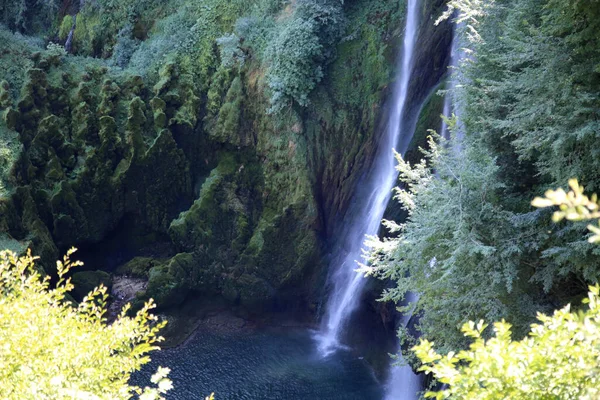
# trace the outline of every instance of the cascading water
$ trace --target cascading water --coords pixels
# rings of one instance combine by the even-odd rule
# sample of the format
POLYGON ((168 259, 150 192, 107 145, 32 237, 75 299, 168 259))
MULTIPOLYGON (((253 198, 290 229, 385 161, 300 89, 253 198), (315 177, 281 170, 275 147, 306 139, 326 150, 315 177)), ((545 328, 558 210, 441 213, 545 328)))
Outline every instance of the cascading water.
MULTIPOLYGON (((462 114, 462 106, 456 96, 457 86, 461 79, 459 65, 460 61, 464 58, 465 54, 460 47, 460 40, 459 33, 462 28, 462 24, 454 27, 453 32, 453 39, 451 49, 451 56, 449 68, 450 71, 450 75, 447 86, 447 91, 444 100, 443 115, 449 118, 454 114, 457 118, 457 129, 454 131, 459 142, 462 137, 463 130, 461 127, 461 123, 458 116, 462 114)), ((441 136, 448 140, 450 139, 450 132, 445 120, 442 120, 442 123, 440 131, 441 136)))
MULTIPOLYGON (((400 365, 396 366, 392 366, 389 375, 385 390, 386 393, 385 400, 413 400, 418 398, 417 394, 421 388, 421 382, 419 377, 414 372, 410 366, 406 365, 403 366, 400 365)), ((412 315, 412 311, 403 314, 399 322, 402 327, 406 328, 412 315)), ((417 296, 413 293, 409 292, 406 296, 406 300, 408 304, 412 303, 414 304, 417 300, 417 296)), ((396 352, 400 354, 400 349, 396 352)), ((402 361, 401 356, 398 361, 402 361)))
POLYGON ((73 22, 72 26, 65 43, 65 50, 70 53, 72 49, 72 45, 74 33, 76 27, 76 23, 77 15, 73 15, 73 22))
POLYGON ((353 221, 345 229, 340 252, 338 267, 330 277, 332 289, 322 323, 321 332, 318 336, 320 353, 326 357, 340 345, 340 339, 349 318, 358 306, 366 281, 362 275, 356 272, 357 261, 360 257, 366 235, 376 235, 397 179, 396 162, 392 149, 396 149, 401 155, 405 152, 414 132, 414 126, 409 126, 404 117, 413 61, 413 56, 418 28, 418 0, 408 0, 408 6, 401 62, 400 77, 394 89, 393 102, 385 135, 379 145, 374 164, 365 182, 368 195, 364 200, 358 198, 355 204, 357 211, 353 221))
MULTIPOLYGON (((451 56, 449 68, 451 73, 447 86, 447 90, 444 101, 443 116, 450 117, 454 114, 457 118, 457 128, 455 131, 458 141, 454 144, 454 149, 460 149, 460 140, 463 132, 458 117, 461 113, 462 108, 456 97, 456 89, 460 79, 458 66, 460 61, 465 55, 460 48, 458 31, 455 26, 453 33, 453 39, 451 49, 451 56)), ((386 387, 386 393, 385 400, 408 400, 417 399, 417 394, 421 387, 420 379, 409 366, 392 366, 386 387)), ((448 140, 450 139, 450 129, 443 119, 440 131, 441 136, 448 140)), ((403 314, 400 320, 400 325, 406 328, 409 321, 412 316, 412 312, 403 314)), ((409 292, 406 297, 406 303, 415 303, 418 299, 417 295, 409 292)), ((436 261, 432 259, 432 264, 436 261)))

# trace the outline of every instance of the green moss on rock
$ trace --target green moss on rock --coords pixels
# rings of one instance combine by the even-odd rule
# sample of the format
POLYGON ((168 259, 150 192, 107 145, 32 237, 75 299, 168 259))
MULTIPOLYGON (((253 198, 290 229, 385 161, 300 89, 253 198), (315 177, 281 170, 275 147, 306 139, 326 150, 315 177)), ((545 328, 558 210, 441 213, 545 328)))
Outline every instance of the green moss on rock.
POLYGON ((74 287, 71 293, 77 301, 81 301, 90 292, 101 285, 106 286, 109 292, 112 285, 112 278, 110 274, 104 271, 80 271, 73 274, 71 281, 74 287))
POLYGON ((154 299, 160 307, 166 307, 178 305, 183 302, 190 289, 190 276, 195 268, 193 255, 187 253, 180 253, 175 256, 165 264, 153 266, 149 271, 147 288, 142 297, 154 299))
POLYGON ((58 35, 59 39, 62 41, 66 40, 68 35, 72 28, 74 23, 74 19, 73 16, 69 15, 65 15, 61 23, 59 28, 58 35))
POLYGON ((234 145, 243 145, 239 128, 241 116, 243 108, 243 102, 244 96, 242 83, 240 77, 235 77, 228 90, 223 103, 219 110, 214 128, 210 132, 211 136, 217 141, 223 143, 230 143, 234 145))
POLYGON ((123 265, 118 267, 116 271, 118 275, 119 274, 124 275, 128 275, 139 278, 148 278, 150 269, 161 264, 161 262, 150 257, 135 257, 130 261, 123 265))

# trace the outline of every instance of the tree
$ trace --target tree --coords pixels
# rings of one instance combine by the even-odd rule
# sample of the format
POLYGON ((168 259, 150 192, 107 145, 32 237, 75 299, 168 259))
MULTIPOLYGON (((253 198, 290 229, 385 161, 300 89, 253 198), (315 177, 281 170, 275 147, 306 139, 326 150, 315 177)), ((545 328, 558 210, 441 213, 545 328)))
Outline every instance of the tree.
POLYGON ((159 349, 156 344, 164 339, 157 334, 165 324, 148 312, 155 306, 151 300, 133 317, 126 316, 130 306, 125 306, 117 319, 109 325, 105 317, 107 296, 106 288, 102 286, 95 289, 78 305, 71 304, 66 297, 73 286, 66 276, 71 267, 82 264, 68 260, 75 250, 71 249, 62 262, 57 262, 58 280, 57 286, 51 289, 49 277, 42 277, 36 269, 30 252, 21 258, 9 251, 0 252, 0 366, 0 397, 4 399, 38 399, 43 398, 66 399, 127 399, 137 396, 143 400, 160 399, 173 386, 167 376, 169 369, 159 367, 157 372, 152 378, 153 387, 139 388, 128 383, 131 374, 151 360, 146 353, 159 349))
MULTIPOLYGON (((401 304, 407 292, 419 293, 419 298, 415 305, 409 305, 419 317, 417 327, 422 336, 434 341, 447 350, 462 348, 468 344, 458 330, 468 320, 498 320, 508 315, 516 321, 515 331, 525 334, 532 319, 540 308, 529 287, 524 288, 518 275, 521 263, 526 256, 527 236, 514 227, 514 214, 503 207, 498 194, 504 186, 496 179, 499 168, 488 151, 472 142, 462 143, 461 151, 455 151, 452 146, 438 145, 432 137, 420 163, 413 165, 398 156, 398 169, 403 186, 396 189, 396 197, 408 212, 408 219, 401 224, 385 222, 392 235, 382 240, 374 236, 368 244, 372 251, 367 271, 382 279, 391 279, 395 284, 384 291, 382 300, 401 304)), ((450 126, 453 130, 455 121, 449 121, 450 126)))
POLYGON ((390 225, 396 237, 375 244, 371 272, 384 279, 391 279, 395 285, 384 292, 383 299, 401 302, 407 290, 419 293, 416 311, 419 316, 416 328, 423 336, 435 342, 441 352, 466 347, 468 343, 458 329, 469 320, 510 320, 515 337, 526 335, 538 311, 549 312, 586 295, 589 285, 600 281, 600 249, 584 239, 585 223, 552 223, 546 211, 532 209, 530 201, 536 194, 561 185, 571 177, 579 176, 592 191, 600 185, 598 148, 600 86, 597 6, 583 2, 544 0, 450 0, 444 17, 463 23, 456 28, 458 46, 467 54, 459 63, 453 94, 460 120, 462 142, 453 146, 458 152, 445 151, 444 146, 430 149, 426 164, 413 166, 401 162, 401 180, 407 192, 400 192, 399 198, 409 210, 405 221, 390 225))
POLYGON ((599 286, 591 286, 587 302, 589 309, 585 311, 572 312, 569 306, 555 312, 552 316, 538 314, 539 324, 534 324, 529 335, 520 341, 511 341, 511 325, 503 321, 494 324, 494 336, 486 341, 481 336, 487 325, 480 321, 477 325, 471 321, 461 328, 465 335, 474 339, 469 349, 456 354, 451 352, 445 357, 433 350, 433 343, 425 340, 412 349, 424 364, 420 370, 433 375, 440 382, 449 385, 447 389, 426 393, 425 397, 440 399, 450 398, 473 399, 597 399, 600 394, 600 307, 599 286))
MULTIPOLYGON (((539 324, 532 325, 529 335, 520 341, 513 341, 511 337, 511 325, 503 320, 494 324, 494 335, 488 341, 481 337, 487 326, 482 320, 477 324, 471 321, 463 325, 462 330, 465 336, 475 340, 468 349, 457 353, 451 352, 445 357, 437 353, 432 342, 424 339, 412 349, 423 364, 419 371, 431 374, 440 382, 448 385, 446 389, 426 393, 426 397, 440 399, 448 398, 521 399, 597 399, 600 395, 600 285, 589 286, 588 298, 582 302, 588 306, 586 310, 571 311, 570 304, 550 316, 538 313, 539 324)), ((590 198, 583 194, 583 187, 572 179, 569 183, 571 190, 567 193, 562 189, 546 191, 546 198, 537 198, 531 203, 537 207, 559 206, 560 210, 554 213, 553 220, 557 222, 563 219, 578 221, 600 218, 600 206, 595 195, 590 198)), ((592 233, 588 240, 592 243, 600 243, 600 228, 591 224, 587 227, 592 233)))

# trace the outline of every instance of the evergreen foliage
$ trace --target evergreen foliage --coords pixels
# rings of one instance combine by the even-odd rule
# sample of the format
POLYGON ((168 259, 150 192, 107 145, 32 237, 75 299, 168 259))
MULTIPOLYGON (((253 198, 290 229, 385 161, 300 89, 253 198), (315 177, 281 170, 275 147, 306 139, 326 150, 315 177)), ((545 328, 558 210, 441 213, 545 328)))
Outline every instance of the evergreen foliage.
MULTIPOLYGON (((435 377, 438 381, 449 386, 439 391, 426 393, 425 398, 475 398, 498 399, 512 398, 523 399, 596 399, 600 394, 598 360, 600 356, 600 285, 589 287, 588 298, 584 300, 584 310, 572 311, 569 305, 550 316, 538 313, 537 319, 541 323, 532 325, 528 336, 520 341, 512 341, 511 326, 503 320, 494 324, 494 336, 486 341, 481 334, 488 326, 481 320, 477 325, 471 321, 463 325, 462 330, 465 336, 474 340, 467 350, 442 356, 433 349, 434 343, 425 339, 412 349, 423 364, 419 370, 435 377)), ((584 190, 574 179, 568 183, 572 190, 567 193, 562 189, 546 191, 546 198, 537 198, 531 203, 537 207, 559 206, 561 210, 554 212, 553 219, 556 223, 565 218, 572 221, 587 221, 600 218, 597 196, 593 195, 591 199, 583 194, 584 190)), ((600 243, 600 228, 591 224, 587 227, 594 235, 589 238, 590 243, 600 243)))
POLYGON ((458 153, 450 147, 437 145, 430 137, 430 150, 425 151, 425 159, 413 167, 398 155, 400 178, 405 184, 396 191, 395 199, 400 200, 409 213, 409 220, 402 225, 385 222, 391 233, 399 233, 399 237, 380 241, 373 237, 369 243, 374 251, 369 270, 382 278, 394 280, 396 286, 385 291, 382 299, 401 303, 409 290, 420 294, 416 313, 422 313, 418 327, 424 336, 436 342, 445 350, 464 346, 465 342, 457 329, 470 319, 482 318, 496 320, 507 315, 516 315, 517 332, 523 333, 530 319, 541 306, 535 293, 522 286, 519 277, 522 259, 527 250, 525 237, 521 238, 515 225, 517 217, 503 207, 497 194, 503 187, 497 179, 498 167, 488 152, 466 143, 462 152, 458 153))
POLYGON ((376 243, 372 271, 380 277, 392 279, 398 284, 384 293, 385 300, 401 301, 408 290, 420 293, 417 309, 419 313, 418 329, 425 338, 435 341, 442 352, 465 347, 467 342, 457 329, 469 320, 510 320, 517 337, 525 335, 537 311, 549 311, 586 296, 588 286, 600 278, 600 251, 585 239, 586 228, 583 222, 571 224, 550 221, 546 210, 532 210, 529 200, 550 187, 557 187, 576 175, 592 190, 600 185, 597 149, 600 115, 600 88, 597 4, 582 2, 539 0, 498 0, 489 2, 456 0, 449 2, 450 10, 443 16, 463 23, 456 28, 462 36, 462 46, 469 48, 460 64, 461 72, 455 98, 461 105, 460 123, 452 122, 455 135, 459 132, 463 140, 450 146, 431 144, 423 163, 413 166, 401 160, 399 168, 404 185, 397 196, 409 211, 409 218, 403 225, 388 224, 398 237, 376 243))

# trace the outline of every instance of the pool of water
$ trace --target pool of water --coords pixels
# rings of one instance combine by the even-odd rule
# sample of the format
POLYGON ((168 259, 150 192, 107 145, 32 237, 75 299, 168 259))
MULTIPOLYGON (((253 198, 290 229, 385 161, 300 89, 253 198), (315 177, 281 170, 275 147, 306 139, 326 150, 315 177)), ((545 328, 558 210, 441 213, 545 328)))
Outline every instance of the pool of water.
POLYGON ((152 354, 153 361, 132 379, 134 384, 148 385, 150 375, 158 365, 170 368, 174 389, 168 393, 167 398, 181 400, 202 399, 213 391, 217 400, 304 400, 308 399, 331 400, 379 400, 383 398, 382 387, 376 380, 368 365, 360 358, 348 351, 341 350, 324 359, 317 354, 315 342, 310 331, 305 329, 269 329, 229 333, 199 330, 187 343, 176 348, 163 350, 152 354))

